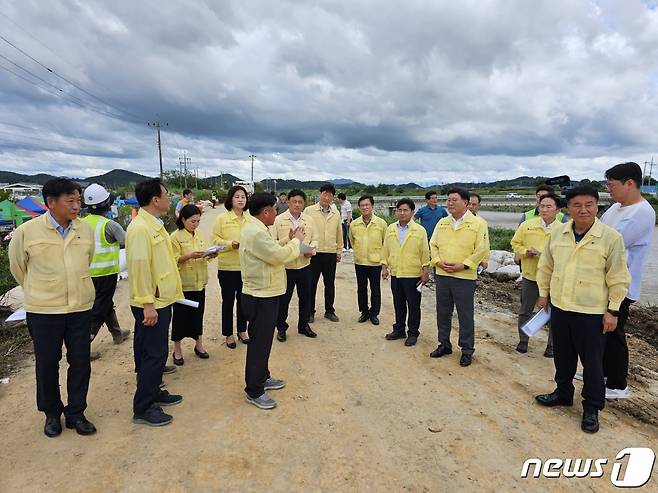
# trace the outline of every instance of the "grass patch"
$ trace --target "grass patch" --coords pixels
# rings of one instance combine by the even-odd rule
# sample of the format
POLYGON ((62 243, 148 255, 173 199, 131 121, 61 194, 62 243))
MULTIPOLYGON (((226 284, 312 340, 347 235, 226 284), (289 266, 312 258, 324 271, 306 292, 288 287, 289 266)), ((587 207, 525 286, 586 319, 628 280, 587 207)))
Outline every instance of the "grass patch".
POLYGON ((501 228, 489 227, 490 249, 493 250, 501 250, 512 251, 510 242, 515 232, 515 229, 501 228))

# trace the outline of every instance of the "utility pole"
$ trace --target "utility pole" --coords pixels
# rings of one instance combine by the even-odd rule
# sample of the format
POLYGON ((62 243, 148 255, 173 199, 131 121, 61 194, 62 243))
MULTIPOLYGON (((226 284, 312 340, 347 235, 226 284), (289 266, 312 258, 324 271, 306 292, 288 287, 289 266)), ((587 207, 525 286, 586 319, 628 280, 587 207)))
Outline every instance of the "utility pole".
POLYGON ((195 190, 198 190, 198 167, 199 166, 195 167, 195 190))
MULTIPOLYGON (((157 142, 159 158, 160 176, 161 180, 163 177, 163 166, 162 159, 161 138, 160 131, 161 125, 161 121, 155 122, 148 122, 147 125, 155 127, 157 131, 157 142)), ((167 121, 163 125, 168 126, 167 121)))
POLYGON ((187 177, 188 179, 188 167, 189 165, 191 169, 191 158, 187 157, 186 151, 183 151, 183 155, 181 158, 179 155, 179 164, 181 168, 183 174, 184 172, 184 187, 187 188, 188 186, 187 177))
POLYGON ((644 186, 646 177, 647 177, 646 168, 647 170, 647 164, 649 164, 649 162, 647 161, 645 161, 644 164, 642 182, 642 186, 644 186))
POLYGON ((654 156, 652 156, 650 164, 649 180, 648 185, 651 186, 652 174, 652 170, 654 162, 653 157, 654 156))
POLYGON ((254 185, 255 187, 254 180, 254 159, 257 157, 253 154, 249 156, 251 159, 251 181, 254 185))

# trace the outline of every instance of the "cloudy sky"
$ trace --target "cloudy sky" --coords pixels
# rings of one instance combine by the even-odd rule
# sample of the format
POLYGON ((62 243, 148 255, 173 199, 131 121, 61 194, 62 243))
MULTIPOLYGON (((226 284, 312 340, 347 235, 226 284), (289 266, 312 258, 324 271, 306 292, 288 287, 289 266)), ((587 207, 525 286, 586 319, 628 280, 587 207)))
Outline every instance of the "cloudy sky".
POLYGON ((314 179, 345 177, 369 183, 485 181, 528 175, 570 174, 574 178, 600 178, 609 165, 629 160, 645 163, 658 148, 658 12, 655 1, 519 0, 432 0, 258 1, 244 0, 200 1, 0 0, 0 168, 26 173, 44 172, 82 177, 122 168, 154 176, 159 171, 155 134, 148 121, 163 121, 163 157, 165 169, 177 168, 179 155, 185 149, 201 176, 228 172, 248 179, 251 153, 255 154, 255 178, 276 177, 314 179))

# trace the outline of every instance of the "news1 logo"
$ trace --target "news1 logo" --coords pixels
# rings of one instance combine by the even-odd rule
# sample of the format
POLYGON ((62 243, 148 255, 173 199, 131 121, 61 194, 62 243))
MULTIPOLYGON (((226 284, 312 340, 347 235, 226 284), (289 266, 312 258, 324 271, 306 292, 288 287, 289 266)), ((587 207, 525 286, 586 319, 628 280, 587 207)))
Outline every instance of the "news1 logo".
MULTIPOLYGON (((586 477, 597 478, 604 476, 608 458, 591 459, 551 458, 544 461, 537 458, 530 458, 525 461, 521 470, 521 478, 531 477, 536 478, 542 477, 549 478, 582 478, 586 477)), ((610 480, 614 486, 622 488, 637 488, 646 484, 651 477, 655 461, 655 454, 651 448, 625 448, 616 455, 610 474, 610 480), (626 467, 622 474, 625 459, 626 467)))

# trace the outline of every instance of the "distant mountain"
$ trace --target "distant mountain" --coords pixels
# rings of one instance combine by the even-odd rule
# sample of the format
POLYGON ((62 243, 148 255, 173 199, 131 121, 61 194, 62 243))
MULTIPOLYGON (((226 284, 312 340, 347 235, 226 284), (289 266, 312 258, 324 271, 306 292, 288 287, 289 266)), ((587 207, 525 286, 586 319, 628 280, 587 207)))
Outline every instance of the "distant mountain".
POLYGON ((336 179, 328 180, 328 182, 333 184, 336 185, 344 186, 348 186, 354 183, 354 181, 350 179, 340 178, 336 179))
POLYGON ((8 171, 0 171, 0 182, 5 183, 13 184, 14 183, 25 183, 38 184, 42 185, 46 183, 50 179, 54 178, 54 176, 46 174, 26 175, 8 171))
POLYGON ((116 169, 104 174, 85 178, 83 181, 91 183, 97 183, 111 188, 118 187, 127 186, 131 184, 135 184, 151 177, 125 170, 116 169))

